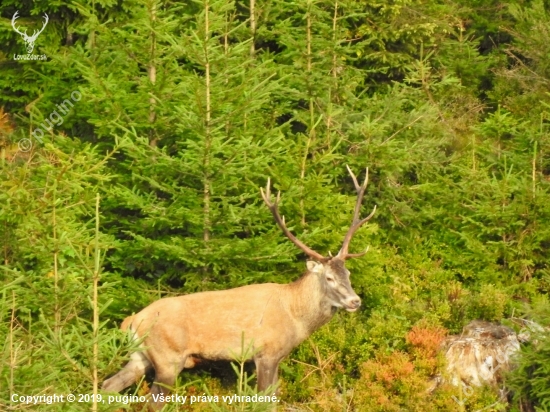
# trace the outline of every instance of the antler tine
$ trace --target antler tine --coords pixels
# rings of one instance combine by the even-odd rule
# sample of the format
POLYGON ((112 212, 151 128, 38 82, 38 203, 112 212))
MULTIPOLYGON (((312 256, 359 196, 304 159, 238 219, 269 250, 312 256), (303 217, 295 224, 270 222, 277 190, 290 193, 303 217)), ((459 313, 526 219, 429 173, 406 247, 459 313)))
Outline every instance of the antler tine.
POLYGON ((363 252, 351 254, 347 254, 347 257, 345 258, 355 258, 364 256, 368 251, 370 247, 371 246, 367 246, 367 247, 363 252))
POLYGON ((364 195, 369 179, 369 171, 366 167, 366 175, 363 184, 360 186, 355 175, 347 164, 346 167, 353 180, 357 194, 357 198, 351 225, 344 238, 342 246, 337 256, 344 259, 363 256, 368 250, 368 249, 364 252, 357 254, 348 254, 349 245, 354 234, 362 225, 372 218, 376 210, 376 204, 374 207, 372 212, 364 219, 359 220, 360 211, 364 195))
POLYGON ((263 187, 260 189, 261 195, 264 201, 270 210, 276 222, 283 232, 287 237, 291 241, 300 249, 313 259, 320 260, 326 259, 321 255, 310 248, 303 243, 292 234, 286 226, 284 218, 280 216, 278 209, 281 197, 280 190, 278 193, 276 199, 274 203, 271 202, 270 181, 268 177, 266 188, 264 193, 263 187))
MULTIPOLYGON (((356 191, 359 192, 360 188, 360 187, 356 178, 356 177, 353 172, 347 164, 346 167, 353 180, 355 187, 356 191)), ((367 170, 368 172, 368 169, 367 170)))
POLYGON ((369 177, 369 171, 366 167, 366 175, 363 183, 360 187, 355 176, 347 164, 346 166, 353 180, 358 197, 354 209, 354 213, 352 221, 352 226, 359 218, 359 216, 363 198, 368 183, 369 177))

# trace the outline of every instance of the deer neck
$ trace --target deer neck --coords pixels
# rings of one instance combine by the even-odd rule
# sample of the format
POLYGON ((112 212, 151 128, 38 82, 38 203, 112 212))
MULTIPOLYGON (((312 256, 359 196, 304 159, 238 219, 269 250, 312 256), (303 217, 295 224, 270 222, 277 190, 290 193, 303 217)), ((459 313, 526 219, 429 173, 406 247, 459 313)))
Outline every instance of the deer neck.
POLYGON ((293 293, 291 302, 290 309, 294 317, 308 335, 312 333, 330 320, 336 311, 336 307, 333 307, 326 295, 326 284, 321 276, 311 272, 308 272, 299 279, 289 285, 293 293))

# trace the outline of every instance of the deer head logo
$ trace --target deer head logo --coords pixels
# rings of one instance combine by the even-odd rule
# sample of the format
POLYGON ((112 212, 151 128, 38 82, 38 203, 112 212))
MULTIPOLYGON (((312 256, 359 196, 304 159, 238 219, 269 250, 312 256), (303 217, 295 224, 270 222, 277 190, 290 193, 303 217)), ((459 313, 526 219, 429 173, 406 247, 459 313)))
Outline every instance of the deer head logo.
POLYGON ((11 21, 13 29, 19 34, 21 35, 25 43, 27 51, 30 55, 32 53, 34 48, 35 42, 39 35, 45 28, 49 20, 48 14, 44 13, 44 22, 42 28, 39 30, 34 30, 33 34, 30 36, 27 35, 27 29, 23 33, 16 27, 15 22, 18 17, 18 11, 16 11, 11 21))

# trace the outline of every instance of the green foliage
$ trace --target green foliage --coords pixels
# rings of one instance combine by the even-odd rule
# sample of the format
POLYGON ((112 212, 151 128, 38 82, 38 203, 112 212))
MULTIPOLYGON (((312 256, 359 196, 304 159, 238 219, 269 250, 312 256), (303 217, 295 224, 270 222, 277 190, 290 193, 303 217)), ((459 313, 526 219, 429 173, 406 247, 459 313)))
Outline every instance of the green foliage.
POLYGON ((544 411, 550 409, 550 382, 548 366, 550 357, 550 341, 547 328, 548 323, 550 319, 550 305, 546 297, 537 302, 531 315, 541 324, 528 323, 522 332, 527 333, 530 339, 529 343, 523 347, 520 355, 517 360, 517 369, 513 371, 508 377, 507 384, 513 392, 514 401, 513 410, 524 410, 524 408, 544 411), (545 325, 544 329, 539 325, 545 325))
MULTIPOLYGON (((550 141, 548 127, 548 9, 543 1, 518 2, 328 1, 273 0, 256 3, 253 17, 250 2, 200 0, 183 5, 163 1, 42 3, 8 0, 0 4, 0 109, 0 332, 1 340, 0 402, 8 405, 12 393, 90 392, 96 366, 100 380, 117 370, 132 347, 116 330, 117 323, 161 296, 271 281, 288 283, 304 271, 304 256, 283 237, 258 194, 268 179, 282 194, 281 212, 297 237, 322 254, 337 251, 351 219, 355 196, 345 163, 358 174, 368 165, 370 181, 364 206, 365 214, 377 205, 377 215, 353 238, 352 251, 372 246, 365 258, 348 261, 354 287, 364 302, 359 314, 339 314, 282 364, 284 402, 317 410, 454 410, 461 389, 445 385, 431 396, 423 395, 441 362, 429 347, 442 328, 456 334, 472 319, 498 321, 518 313, 530 317, 529 305, 550 290, 549 254, 550 226, 550 141), (46 53, 48 61, 13 61, 13 55, 23 53, 23 42, 9 22, 17 9, 21 26, 33 31, 47 12, 51 21, 36 42, 36 53, 46 53), (101 326, 97 339, 93 339, 92 269, 96 238, 103 251, 98 307, 101 311, 101 326), (76 90, 83 96, 38 142, 32 134, 76 90), (94 234, 94 198, 101 194, 101 235, 94 234), (23 137, 33 142, 31 151, 18 150, 23 137), (99 344, 99 358, 94 360, 93 343, 99 344)), ((541 337, 525 349, 517 374, 510 381, 519 402, 545 408, 548 402, 544 365, 547 339, 541 337)), ((185 372, 177 389, 182 393, 200 393, 206 383, 209 392, 233 393, 216 380, 185 372)), ((504 408, 492 388, 482 388, 466 398, 461 409, 504 408)), ((252 384, 239 368, 241 393, 253 393, 252 384)))
MULTIPOLYGON (((32 152, 24 163, 2 162, 2 195, 1 224, 3 228, 3 263, 1 272, 0 329, 2 335, 0 375, 4 383, 0 392, 0 404, 17 407, 18 402, 13 402, 12 395, 91 393, 95 370, 108 370, 121 361, 124 352, 119 343, 121 333, 107 326, 108 320, 102 320, 95 338, 92 317, 94 309, 105 314, 110 314, 110 298, 114 295, 118 278, 111 273, 103 273, 99 291, 101 298, 98 302, 93 301, 94 252, 98 244, 104 251, 113 246, 113 240, 108 236, 94 234, 94 201, 92 195, 109 182, 110 176, 105 170, 106 161, 113 153, 102 156, 90 145, 57 134, 56 145, 47 144, 45 148, 32 152), (93 348, 94 343, 100 348, 100 356, 96 357, 93 348)), ((41 405, 41 410, 59 410, 59 404, 41 405)), ((87 403, 75 405, 75 410, 88 409, 87 403)))

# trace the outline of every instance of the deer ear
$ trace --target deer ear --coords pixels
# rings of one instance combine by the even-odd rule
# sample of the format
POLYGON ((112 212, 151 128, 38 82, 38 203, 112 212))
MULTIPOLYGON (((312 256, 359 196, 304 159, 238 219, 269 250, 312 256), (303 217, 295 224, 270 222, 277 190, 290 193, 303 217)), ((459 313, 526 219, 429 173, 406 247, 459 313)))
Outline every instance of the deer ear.
POLYGON ((309 271, 319 274, 323 272, 323 265, 320 263, 310 260, 306 262, 306 264, 309 271))

